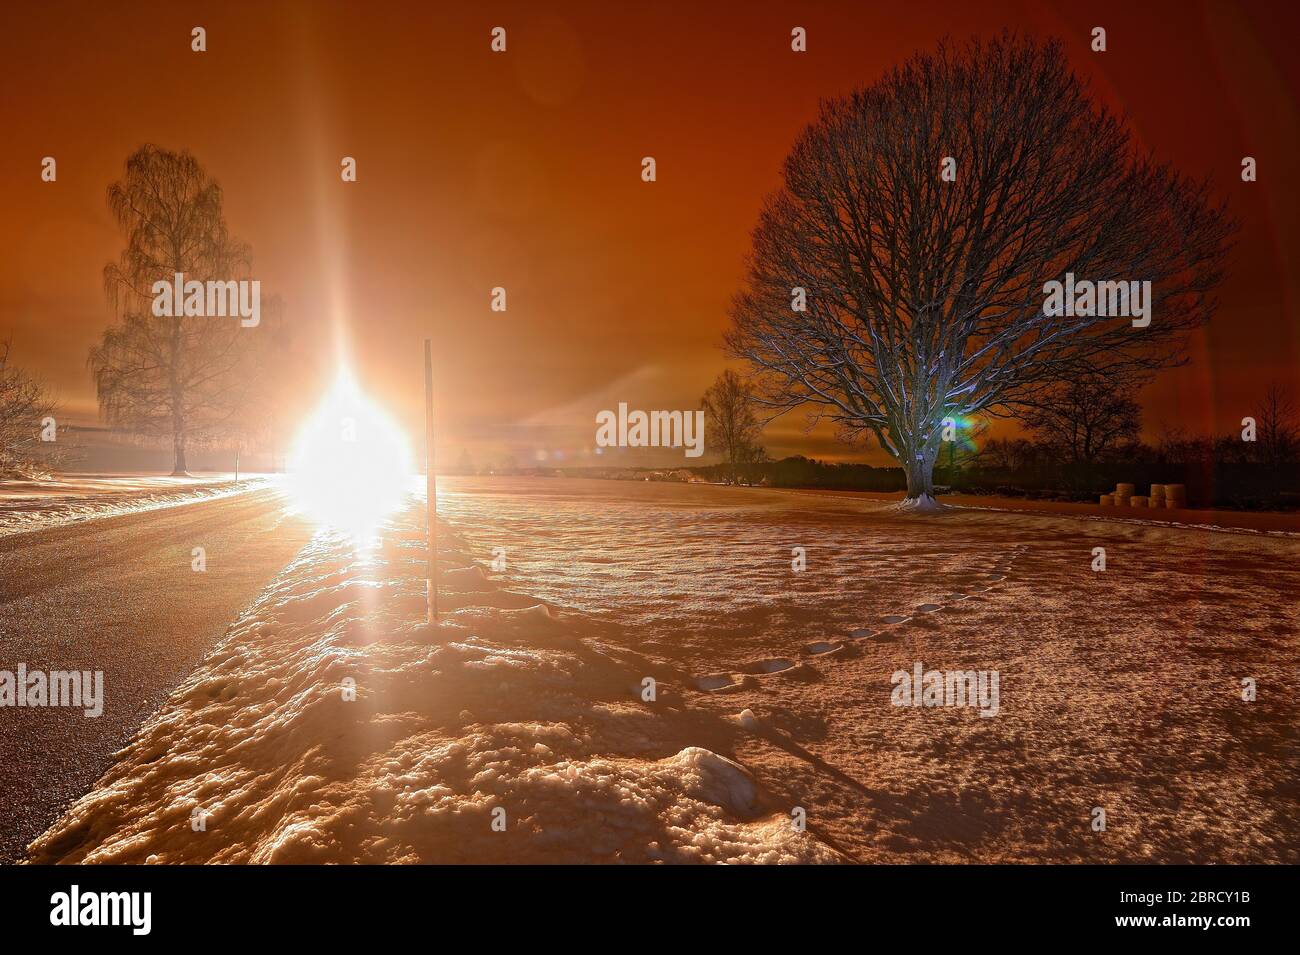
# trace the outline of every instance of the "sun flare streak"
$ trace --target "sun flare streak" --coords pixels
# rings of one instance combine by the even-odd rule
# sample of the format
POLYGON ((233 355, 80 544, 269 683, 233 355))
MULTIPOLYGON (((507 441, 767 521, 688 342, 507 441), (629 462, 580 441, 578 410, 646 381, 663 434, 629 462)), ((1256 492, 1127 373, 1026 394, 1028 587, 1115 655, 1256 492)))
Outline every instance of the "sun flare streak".
POLYGON ((404 502, 411 490, 412 461, 408 441, 400 428, 380 407, 366 397, 349 374, 342 371, 320 405, 300 430, 288 459, 287 485, 300 510, 321 525, 345 533, 361 544, 374 536, 384 519, 404 502))

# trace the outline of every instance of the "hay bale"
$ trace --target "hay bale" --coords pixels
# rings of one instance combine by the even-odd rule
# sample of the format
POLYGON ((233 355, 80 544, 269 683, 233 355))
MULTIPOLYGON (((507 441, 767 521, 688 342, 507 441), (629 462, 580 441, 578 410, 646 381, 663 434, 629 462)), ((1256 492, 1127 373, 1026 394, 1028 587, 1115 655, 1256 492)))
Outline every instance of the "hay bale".
POLYGON ((1119 483, 1116 485, 1115 498, 1123 497, 1127 498, 1135 495, 1136 485, 1132 483, 1119 483))
POLYGON ((1154 507, 1158 507, 1163 505, 1165 498, 1165 485, 1161 484, 1152 484, 1150 491, 1150 506, 1154 507))
POLYGON ((1130 498, 1130 506, 1134 507, 1147 508, 1150 499, 1146 496, 1138 496, 1136 495, 1130 498))
POLYGON ((1101 506, 1114 506, 1114 498, 1113 494, 1104 494, 1100 496, 1100 500, 1099 502, 1101 506))
POLYGON ((1179 484, 1165 485, 1165 507, 1173 509, 1186 508, 1186 490, 1185 485, 1179 484))

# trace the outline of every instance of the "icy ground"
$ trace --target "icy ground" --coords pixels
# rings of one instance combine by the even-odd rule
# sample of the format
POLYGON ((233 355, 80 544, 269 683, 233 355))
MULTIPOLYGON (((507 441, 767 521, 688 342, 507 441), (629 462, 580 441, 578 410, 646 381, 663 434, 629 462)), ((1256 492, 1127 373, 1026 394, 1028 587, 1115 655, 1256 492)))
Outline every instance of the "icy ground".
POLYGON ((131 475, 64 475, 49 481, 0 480, 0 535, 45 529, 83 520, 172 506, 239 493, 264 484, 266 479, 253 477, 234 483, 232 475, 207 475, 199 477, 180 477, 135 474, 131 475))
POLYGON ((1300 812, 1296 725, 1300 725, 1300 541, 1287 537, 1109 520, 959 508, 916 516, 866 498, 637 482, 524 479, 450 479, 441 483, 440 510, 460 535, 446 570, 445 622, 436 634, 424 626, 418 517, 407 512, 371 560, 322 537, 305 550, 129 747, 99 785, 32 846, 35 861, 599 861, 1300 862, 1300 812), (994 719, 964 707, 893 707, 891 673, 925 668, 999 671, 1002 700, 994 719), (657 679, 654 702, 640 699, 643 677, 657 679), (357 702, 342 702, 344 679, 356 680, 357 702), (1091 829, 1095 807, 1107 811, 1106 831, 1091 829), (794 831, 790 812, 806 812, 807 832, 794 831), (1096 547, 1107 551, 1105 572, 1092 570, 1096 547), (205 832, 191 830, 194 811, 208 814, 205 832), (1257 685, 1257 699, 1241 699, 1245 678, 1257 685))
MULTIPOLYGON (((1300 540, 1285 532, 1297 519, 1276 514, 1253 530, 1192 527, 1185 511, 1174 525, 1066 505, 1022 511, 952 508, 934 516, 899 514, 888 497, 612 481, 451 479, 443 482, 445 511, 488 560, 494 547, 504 548, 513 586, 622 628, 621 645, 642 654, 650 671, 681 687, 695 715, 747 723, 726 751, 783 801, 806 808, 811 831, 859 861, 1300 862, 1300 540), (998 670, 1001 677, 1001 712, 989 720, 968 708, 901 709, 890 705, 891 675, 919 663, 939 669, 998 670), (1108 811, 1108 831, 1093 833, 1090 814, 1099 804, 1108 811), (1106 570, 1092 570, 1098 546, 1106 550, 1106 570), (1244 679, 1253 680, 1259 696, 1242 700, 1244 679), (794 571, 798 547, 807 566, 794 571)), ((1217 525, 1238 515, 1210 516, 1217 525)))
POLYGON ((836 861, 838 854, 792 823, 789 806, 773 802, 745 769, 718 753, 737 729, 725 720, 704 727, 683 712, 679 693, 664 687, 654 703, 641 702, 643 666, 603 642, 600 624, 577 612, 554 613, 536 601, 504 590, 452 540, 445 568, 442 621, 436 630, 425 625, 420 511, 412 508, 387 532, 382 547, 360 556, 344 541, 319 535, 282 574, 124 751, 117 765, 30 849, 33 862, 761 862, 836 861))

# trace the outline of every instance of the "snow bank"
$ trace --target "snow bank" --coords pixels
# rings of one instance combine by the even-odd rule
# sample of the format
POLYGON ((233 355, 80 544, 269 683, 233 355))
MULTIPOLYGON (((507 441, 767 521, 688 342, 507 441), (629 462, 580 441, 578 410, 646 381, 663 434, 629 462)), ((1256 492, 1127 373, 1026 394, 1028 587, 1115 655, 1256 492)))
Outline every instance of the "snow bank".
POLYGON ((174 506, 261 489, 271 483, 266 477, 233 482, 233 475, 202 478, 140 475, 88 476, 67 475, 48 481, 0 481, 0 536, 48 528, 90 519, 174 506))
POLYGON ((914 498, 906 498, 891 506, 892 510, 906 514, 940 514, 949 511, 950 507, 940 503, 932 496, 924 495, 914 498))
POLYGON ((768 805, 749 771, 711 750, 681 743, 654 708, 627 691, 640 677, 600 650, 588 619, 510 592, 462 554, 446 561, 442 606, 453 608, 435 629, 424 624, 423 551, 410 511, 374 552, 355 554, 343 541, 318 535, 124 750, 116 767, 29 848, 33 863, 252 862, 836 862, 838 854, 792 826, 787 806, 768 805))

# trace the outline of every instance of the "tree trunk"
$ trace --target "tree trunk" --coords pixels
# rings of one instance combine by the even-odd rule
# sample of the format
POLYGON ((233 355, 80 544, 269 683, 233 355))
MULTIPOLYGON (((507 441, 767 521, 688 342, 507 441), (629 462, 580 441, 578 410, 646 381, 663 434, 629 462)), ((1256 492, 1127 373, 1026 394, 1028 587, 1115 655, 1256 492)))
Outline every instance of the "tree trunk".
POLYGON ((174 433, 174 465, 173 476, 188 476, 186 458, 185 437, 183 431, 177 430, 174 433))
MULTIPOLYGON (((184 391, 180 376, 181 336, 181 318, 175 315, 172 320, 171 349, 170 388, 172 401, 171 412, 173 427, 174 459, 173 476, 188 476, 185 450, 185 418, 183 413, 184 391)), ((182 262, 178 251, 175 256, 175 261, 182 262)), ((177 268, 178 273, 184 269, 177 268)))
POLYGON ((905 473, 907 488, 905 504, 915 504, 930 505, 934 504, 933 473, 938 454, 937 442, 933 447, 907 451, 902 462, 905 473))

